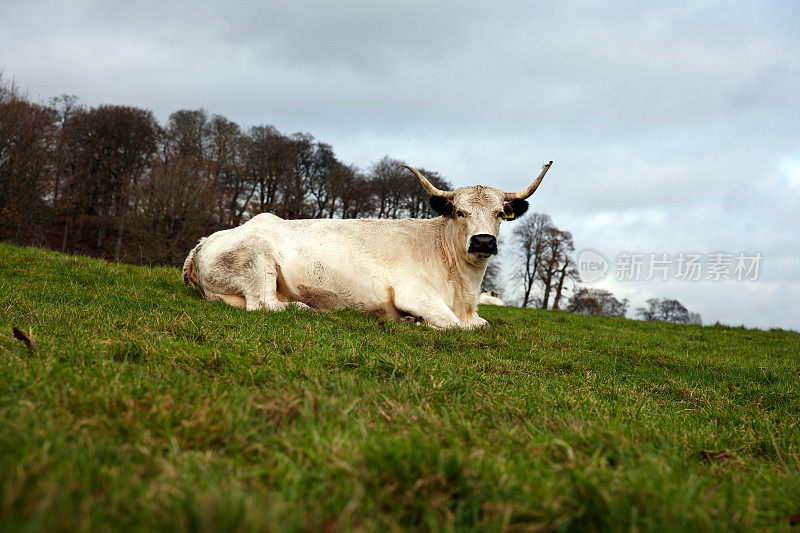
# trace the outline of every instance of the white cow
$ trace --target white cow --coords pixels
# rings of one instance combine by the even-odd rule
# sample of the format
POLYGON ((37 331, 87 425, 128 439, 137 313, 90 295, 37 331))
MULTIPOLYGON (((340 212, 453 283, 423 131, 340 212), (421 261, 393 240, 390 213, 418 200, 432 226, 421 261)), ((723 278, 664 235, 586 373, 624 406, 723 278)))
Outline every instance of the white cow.
POLYGON ((441 216, 431 219, 285 220, 271 214, 260 214, 237 228, 217 232, 201 240, 189 254, 183 266, 183 278, 186 285, 199 287, 207 299, 220 301, 249 310, 283 310, 290 304, 319 311, 350 307, 380 317, 393 320, 414 319, 436 328, 472 328, 489 325, 476 312, 479 289, 489 257, 497 253, 497 237, 501 221, 520 217, 528 208, 527 198, 536 190, 551 165, 551 160, 528 189, 510 194, 489 186, 471 186, 445 192, 437 189, 418 170, 403 165, 415 174, 430 195, 431 205, 441 216))
POLYGON ((503 306, 505 305, 502 299, 499 298, 499 293, 495 290, 482 292, 479 296, 478 300, 479 304, 488 305, 492 305, 503 306))

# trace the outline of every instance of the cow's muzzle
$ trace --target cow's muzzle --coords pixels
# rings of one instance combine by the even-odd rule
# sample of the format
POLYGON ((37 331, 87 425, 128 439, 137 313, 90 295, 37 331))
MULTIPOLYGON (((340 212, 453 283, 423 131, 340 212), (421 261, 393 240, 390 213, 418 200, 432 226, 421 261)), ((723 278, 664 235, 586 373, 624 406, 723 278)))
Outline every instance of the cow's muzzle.
POLYGON ((490 255, 494 255, 498 253, 497 240, 495 236, 487 234, 479 234, 471 237, 469 246, 468 253, 473 253, 490 255))

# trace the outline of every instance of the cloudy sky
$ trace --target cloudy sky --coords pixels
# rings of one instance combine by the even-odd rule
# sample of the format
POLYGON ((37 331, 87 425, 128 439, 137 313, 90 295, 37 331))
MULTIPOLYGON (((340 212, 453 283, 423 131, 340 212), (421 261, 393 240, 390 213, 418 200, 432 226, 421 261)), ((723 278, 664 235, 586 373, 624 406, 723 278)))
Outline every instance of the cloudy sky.
MULTIPOLYGON (((33 100, 44 100, 65 93, 77 95, 85 105, 124 104, 152 109, 163 122, 174 110, 201 107, 246 125, 273 124, 285 133, 305 131, 333 145, 340 159, 364 168, 387 154, 444 174, 454 185, 489 184, 510 190, 524 188, 546 160, 556 161, 532 202, 532 209, 549 213, 559 227, 572 231, 578 252, 589 247, 607 258, 609 273, 593 285, 630 299, 634 308, 650 297, 676 298, 711 323, 800 329, 800 5, 797 1, 543 2, 360 2, 282 1, 242 3, 53 2, 0 0, 0 69, 6 82, 15 81, 33 100), (675 280, 674 263, 668 281, 617 281, 619 253, 664 254, 672 261, 682 252, 702 254, 704 261, 719 252, 734 255, 727 267, 733 274, 736 254, 762 254, 757 281, 675 280)), ((643 255, 642 279, 648 276, 649 255, 643 255)), ((513 269, 507 255, 502 260, 507 274, 513 269)))

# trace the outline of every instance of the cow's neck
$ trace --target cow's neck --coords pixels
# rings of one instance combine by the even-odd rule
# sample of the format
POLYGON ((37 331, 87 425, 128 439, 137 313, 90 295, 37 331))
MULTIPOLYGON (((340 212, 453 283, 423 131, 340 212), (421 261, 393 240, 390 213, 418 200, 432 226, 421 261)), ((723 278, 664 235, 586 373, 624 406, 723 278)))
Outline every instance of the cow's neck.
POLYGON ((454 291, 453 300, 453 312, 462 319, 476 312, 477 295, 488 264, 488 259, 479 259, 466 253, 463 245, 453 230, 452 225, 447 223, 447 219, 441 219, 445 222, 441 225, 441 231, 439 240, 445 260, 445 266, 450 273, 454 291))

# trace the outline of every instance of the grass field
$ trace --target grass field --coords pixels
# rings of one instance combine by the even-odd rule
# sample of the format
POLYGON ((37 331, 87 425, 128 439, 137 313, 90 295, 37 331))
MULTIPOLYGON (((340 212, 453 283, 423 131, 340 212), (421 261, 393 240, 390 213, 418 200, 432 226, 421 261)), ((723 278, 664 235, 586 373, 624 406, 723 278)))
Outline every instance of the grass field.
POLYGON ((438 331, 401 323, 385 323, 350 311, 327 314, 247 312, 204 300, 181 285, 178 270, 113 264, 41 250, 0 245, 0 531, 69 529, 308 530, 476 529, 487 530, 790 530, 800 524, 800 332, 650 323, 509 308, 481 308, 493 328, 482 331, 438 331), (12 325, 31 335, 33 349, 12 336, 12 325))

